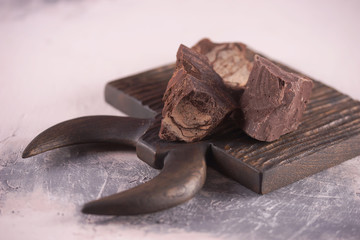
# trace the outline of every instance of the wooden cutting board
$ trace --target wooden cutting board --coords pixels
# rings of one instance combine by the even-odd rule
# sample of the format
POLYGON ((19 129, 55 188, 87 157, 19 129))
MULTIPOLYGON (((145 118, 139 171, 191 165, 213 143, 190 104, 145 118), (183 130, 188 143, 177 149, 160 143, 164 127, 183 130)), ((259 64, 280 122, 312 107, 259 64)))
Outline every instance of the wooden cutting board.
MULTIPOLYGON (((332 88, 325 85, 315 80, 312 95, 302 119, 302 123, 296 131, 285 135, 275 142, 270 143, 257 141, 247 136, 230 120, 225 124, 213 135, 207 141, 212 142, 208 157, 209 163, 226 175, 232 178, 248 188, 260 194, 265 194, 328 168, 339 164, 344 161, 360 155, 360 102, 356 101, 332 88)), ((174 64, 158 68, 108 83, 105 89, 105 98, 107 102, 123 112, 133 117, 146 118, 153 118, 160 115, 163 105, 161 99, 174 70, 174 64)), ((153 143, 149 146, 150 152, 156 153, 158 147, 163 141, 158 138, 159 121, 145 137, 147 141, 153 143)), ((143 159, 147 156, 138 156, 143 159)))

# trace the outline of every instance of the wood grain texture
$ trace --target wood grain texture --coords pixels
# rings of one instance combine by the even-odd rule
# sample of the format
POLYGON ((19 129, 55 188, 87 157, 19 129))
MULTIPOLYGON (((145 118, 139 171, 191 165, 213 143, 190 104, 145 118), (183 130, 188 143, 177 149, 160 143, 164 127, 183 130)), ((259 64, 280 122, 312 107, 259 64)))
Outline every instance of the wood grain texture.
MULTIPOLYGON (((297 130, 283 136, 278 140, 271 143, 261 142, 248 137, 235 125, 229 122, 223 125, 221 129, 206 141, 211 147, 211 158, 217 169, 257 193, 264 194, 341 163, 360 154, 360 103, 320 82, 315 80, 311 98, 303 115, 302 122, 297 130)), ((153 117, 160 113, 162 106, 161 98, 174 69, 174 64, 166 66, 108 83, 105 90, 106 101, 131 116, 140 117, 153 117)), ((155 154, 159 154, 159 146, 163 145, 163 141, 158 138, 159 124, 155 124, 142 139, 147 145, 147 151, 150 156, 138 156, 142 159, 148 158, 153 160, 144 160, 151 165, 155 164, 155 154)))
POLYGON ((173 73, 175 68, 175 64, 171 64, 155 69, 151 70, 119 80, 115 80, 105 86, 105 100, 116 108, 131 116, 142 118, 149 118, 155 116, 162 111, 163 103, 161 100, 166 88, 167 84, 173 73))

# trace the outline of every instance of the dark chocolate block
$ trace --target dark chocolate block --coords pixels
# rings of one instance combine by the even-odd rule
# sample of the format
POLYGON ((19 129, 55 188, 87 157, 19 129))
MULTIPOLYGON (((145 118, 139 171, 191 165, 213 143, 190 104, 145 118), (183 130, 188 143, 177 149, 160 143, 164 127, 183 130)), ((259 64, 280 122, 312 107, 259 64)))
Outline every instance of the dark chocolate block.
POLYGON ((163 97, 164 105, 162 113, 163 117, 159 134, 160 138, 165 140, 174 141, 179 140, 187 142, 191 142, 200 140, 212 133, 215 127, 223 120, 225 116, 235 108, 235 102, 228 94, 220 76, 213 70, 206 57, 182 45, 178 49, 176 68, 174 73, 168 84, 166 91, 163 97))
POLYGON ((301 76, 295 73, 291 73, 284 70, 265 58, 256 55, 255 58, 254 66, 249 77, 249 80, 240 101, 241 108, 243 115, 242 129, 250 136, 258 140, 270 142, 278 139, 282 135, 290 132, 296 130, 299 124, 307 102, 310 97, 311 91, 313 84, 309 78, 301 76))
POLYGON ((203 39, 191 48, 195 49, 194 50, 206 56, 211 64, 213 68, 222 78, 225 85, 229 88, 236 90, 240 90, 244 88, 248 80, 251 71, 253 66, 254 57, 255 53, 246 47, 246 45, 242 43, 214 43, 207 39, 203 39))

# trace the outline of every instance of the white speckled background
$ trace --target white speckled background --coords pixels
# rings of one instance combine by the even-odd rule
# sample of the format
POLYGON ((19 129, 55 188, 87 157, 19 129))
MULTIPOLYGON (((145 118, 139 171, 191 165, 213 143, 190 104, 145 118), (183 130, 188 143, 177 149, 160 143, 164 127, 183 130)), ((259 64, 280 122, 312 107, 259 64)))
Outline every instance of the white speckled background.
POLYGON ((241 41, 260 51, 336 88, 360 101, 360 1, 194 1, 186 0, 182 1, 48 0, 0 0, 0 230, 0 239, 184 239, 360 239, 360 161, 359 157, 264 196, 257 195, 211 169, 205 186, 194 199, 173 209, 150 215, 130 217, 98 217, 81 215, 79 209, 84 202, 135 186, 154 176, 158 173, 137 159, 131 149, 118 150, 112 147, 74 147, 57 150, 27 159, 21 159, 21 152, 31 139, 41 131, 58 122, 80 116, 98 114, 120 115, 118 111, 107 105, 103 98, 103 88, 108 81, 174 61, 177 48, 180 42, 190 46, 203 37, 209 37, 215 41, 241 41))

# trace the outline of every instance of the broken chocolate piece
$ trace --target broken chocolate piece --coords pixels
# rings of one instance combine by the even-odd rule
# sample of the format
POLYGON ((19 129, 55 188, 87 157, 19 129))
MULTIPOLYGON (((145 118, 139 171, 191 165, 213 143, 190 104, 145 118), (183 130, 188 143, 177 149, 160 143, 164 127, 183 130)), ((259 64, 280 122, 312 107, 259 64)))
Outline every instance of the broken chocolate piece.
POLYGON ((282 135, 290 132, 296 129, 300 123, 300 120, 310 95, 313 84, 311 79, 299 75, 295 73, 291 73, 284 70, 265 58, 256 55, 253 69, 252 70, 245 90, 241 98, 241 107, 244 119, 242 129, 250 136, 258 140, 271 142, 277 139, 282 135))
POLYGON ((223 80, 224 84, 228 87, 234 90, 240 90, 244 88, 248 80, 251 70, 253 66, 254 57, 255 53, 246 47, 246 45, 242 43, 221 43, 219 44, 211 42, 209 39, 203 39, 197 43, 192 49, 206 56, 211 64, 213 68, 220 76, 223 80))
POLYGON ((190 49, 183 45, 180 45, 177 55, 176 69, 168 84, 166 91, 163 97, 164 105, 162 116, 161 128, 159 133, 159 137, 165 140, 174 141, 179 140, 187 142, 192 142, 200 140, 212 133, 214 129, 224 118, 229 113, 236 107, 236 103, 228 94, 220 76, 213 70, 206 57, 190 49))

